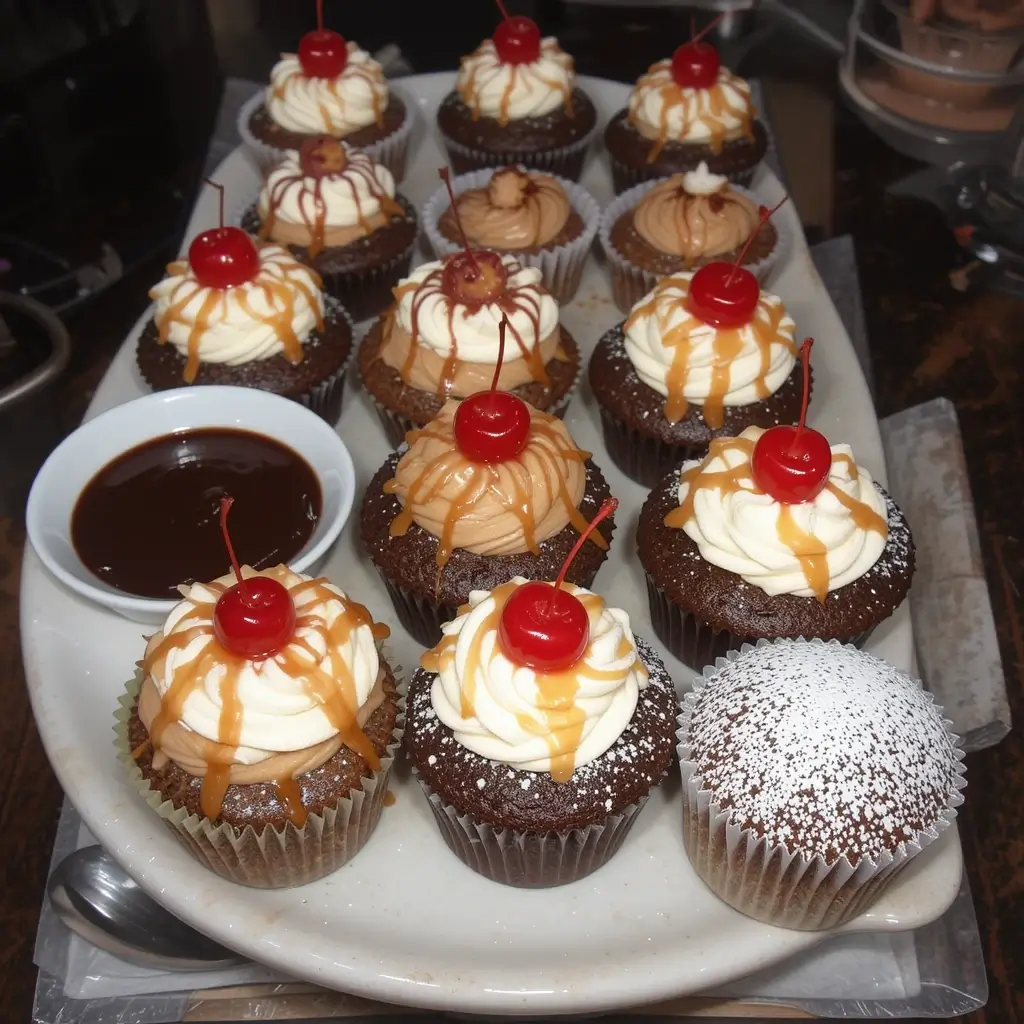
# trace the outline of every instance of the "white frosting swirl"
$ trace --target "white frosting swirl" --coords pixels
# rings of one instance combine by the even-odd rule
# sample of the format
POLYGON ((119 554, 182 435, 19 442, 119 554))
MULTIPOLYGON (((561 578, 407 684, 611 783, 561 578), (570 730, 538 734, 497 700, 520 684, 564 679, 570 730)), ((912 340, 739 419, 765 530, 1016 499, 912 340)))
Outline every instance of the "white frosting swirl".
POLYGON ((340 137, 379 121, 388 101, 388 87, 381 66, 366 52, 350 41, 346 65, 339 76, 332 78, 307 77, 296 54, 284 54, 271 71, 271 82, 266 93, 266 107, 272 120, 287 130, 307 134, 325 133, 340 137))
MULTIPOLYGON (((443 627, 442 649, 454 637, 454 656, 442 657, 431 691, 432 707, 443 723, 453 730, 457 741, 477 754, 524 771, 552 771, 552 746, 561 751, 562 745, 551 737, 552 723, 545 711, 545 703, 536 671, 511 662, 501 650, 496 627, 497 603, 493 592, 472 591, 466 611, 443 627), (468 701, 472 713, 463 717, 463 705, 468 701)), ((579 767, 601 756, 619 739, 634 714, 640 690, 647 685, 646 671, 638 665, 637 649, 626 612, 594 601, 597 612, 590 617, 590 642, 579 664, 571 670, 579 684, 572 703, 583 715, 582 731, 574 742, 573 766, 579 767)), ((591 592, 566 583, 565 589, 582 598, 591 592)), ((510 582, 518 586, 528 581, 518 576, 510 582)))
POLYGON ((697 168, 682 174, 682 183, 685 191, 691 195, 700 195, 704 196, 716 194, 727 184, 729 179, 723 175, 718 175, 711 172, 706 162, 702 161, 697 168))
POLYGON ((512 64, 501 61, 492 39, 487 39, 471 54, 462 58, 455 88, 465 104, 477 115, 495 119, 501 122, 545 115, 565 104, 573 89, 575 79, 573 58, 561 50, 555 38, 543 38, 538 59, 529 63, 512 64))
MULTIPOLYGON (((698 546, 701 556, 710 563, 737 574, 770 595, 789 594, 801 597, 816 596, 793 549, 784 542, 780 528, 781 503, 759 489, 749 473, 741 473, 737 490, 706 485, 696 487, 692 516, 682 528, 698 546)), ((828 591, 834 591, 863 576, 876 562, 885 548, 888 534, 859 526, 850 510, 826 487, 812 501, 786 506, 795 526, 825 546, 829 578, 828 591)), ((854 501, 863 504, 886 523, 886 504, 867 470, 855 464, 849 445, 832 445, 832 464, 827 482, 854 501)), ((724 443, 704 460, 704 472, 711 474, 750 464, 746 450, 724 443)), ((683 473, 702 463, 693 460, 682 465, 679 492, 680 506, 685 501, 691 485, 683 480, 683 473)), ((750 426, 739 437, 755 442, 764 431, 750 426)))
POLYGON ((542 275, 539 269, 522 266, 514 256, 504 254, 502 261, 508 274, 506 290, 514 295, 515 305, 507 309, 495 302, 470 308, 453 300, 439 288, 431 288, 423 298, 422 283, 442 268, 442 261, 424 263, 400 284, 396 314, 398 325, 419 344, 432 350, 446 360, 455 349, 461 361, 495 365, 499 351, 499 323, 507 315, 511 329, 507 332, 504 363, 508 365, 526 357, 514 338, 519 337, 526 350, 531 351, 558 327, 558 304, 541 283, 542 275), (417 311, 414 326, 413 308, 417 311))
MULTIPOLYGON (((316 589, 294 589, 311 578, 280 567, 259 573, 243 566, 243 577, 273 576, 291 592, 296 604, 297 622, 294 639, 276 655, 259 662, 248 661, 242 666, 237 683, 237 696, 242 709, 241 738, 235 761, 241 764, 256 764, 277 753, 302 750, 339 735, 313 690, 294 669, 294 662, 315 665, 333 677, 337 676, 331 659, 340 659, 351 674, 356 706, 349 709, 353 715, 365 704, 378 679, 379 657, 371 627, 364 623, 339 632, 347 637, 336 647, 327 647, 332 625, 349 611, 349 602, 341 590, 326 582, 316 589), (303 617, 315 617, 323 621, 323 627, 302 624, 303 617), (293 663, 287 671, 284 667, 286 657, 293 663), (323 601, 324 593, 335 596, 323 601)), ((209 741, 222 742, 219 725, 222 708, 221 682, 227 670, 222 658, 214 658, 200 681, 185 700, 179 723, 209 741)), ((212 614, 219 592, 202 583, 183 588, 184 598, 171 611, 161 631, 150 642, 151 647, 167 636, 186 633, 199 627, 212 627, 212 614)), ((179 650, 172 647, 166 657, 153 666, 152 678, 162 699, 167 692, 177 669, 197 662, 217 643, 211 628, 206 629, 179 650)), ((214 581, 229 587, 236 581, 232 574, 214 581)))

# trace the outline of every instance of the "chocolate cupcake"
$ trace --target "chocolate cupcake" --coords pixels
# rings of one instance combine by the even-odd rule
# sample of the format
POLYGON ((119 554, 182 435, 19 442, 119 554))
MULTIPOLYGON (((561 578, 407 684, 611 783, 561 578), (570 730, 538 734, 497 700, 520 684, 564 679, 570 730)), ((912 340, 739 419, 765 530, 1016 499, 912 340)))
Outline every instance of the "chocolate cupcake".
POLYGON ((438 110, 437 122, 454 171, 459 174, 486 167, 501 167, 514 164, 547 171, 574 181, 579 180, 589 145, 597 129, 597 110, 588 96, 575 85, 574 61, 551 37, 542 39, 536 23, 519 15, 501 22, 492 39, 485 40, 473 53, 462 58, 455 90, 445 97, 438 110))
POLYGON ((671 763, 676 702, 674 684, 654 651, 631 631, 628 616, 588 591, 565 584, 560 602, 573 602, 587 630, 577 658, 559 671, 536 670, 523 663, 524 652, 506 647, 508 617, 538 595, 549 603, 552 585, 515 579, 490 592, 474 591, 458 618, 445 626, 442 642, 421 658, 421 668, 411 680, 405 743, 407 752, 447 846, 468 866, 492 880, 519 887, 548 887, 572 882, 601 867, 620 847, 652 790, 660 783, 671 763))
POLYGON ((763 283, 778 260, 781 248, 777 229, 767 218, 768 212, 752 194, 730 183, 724 176, 710 174, 704 162, 695 170, 640 184, 618 196, 603 212, 600 228, 601 243, 608 260, 615 303, 626 313, 664 277, 699 267, 716 260, 745 266, 763 283))
POLYGON ((614 191, 620 193, 643 181, 697 169, 704 162, 710 172, 741 184, 748 184, 768 148, 768 135, 762 123, 757 119, 749 84, 720 65, 716 51, 706 43, 698 42, 681 45, 672 59, 658 61, 637 81, 629 97, 627 107, 616 114, 606 128, 604 138, 611 162, 614 191))
POLYGON ((826 446, 825 485, 807 501, 780 501, 761 485, 769 480, 753 468, 755 447, 766 431, 752 426, 737 437, 715 439, 705 459, 688 462, 670 474, 652 491, 641 510, 637 538, 638 557, 646 573, 653 628, 666 648, 697 671, 746 642, 781 637, 816 637, 861 645, 877 625, 891 615, 908 594, 914 570, 914 547, 909 526, 896 504, 855 460, 849 445, 826 446))
POLYGON ((256 246, 239 228, 223 228, 200 235, 189 249, 189 258, 168 264, 167 276, 148 293, 154 301, 153 317, 140 334, 136 356, 141 377, 155 392, 190 385, 228 385, 257 388, 296 400, 332 424, 340 417, 346 368, 353 349, 353 324, 342 305, 323 296, 317 274, 276 243, 256 246), (232 240, 234 284, 216 285, 224 265, 217 263, 225 236, 232 240))
POLYGON ((309 883, 339 868, 360 850, 377 824, 387 791, 388 776, 403 732, 404 702, 399 693, 400 671, 391 666, 379 645, 389 630, 374 623, 366 610, 323 579, 312 579, 280 566, 257 573, 243 567, 239 584, 234 576, 182 588, 183 599, 148 643, 139 676, 130 684, 117 712, 116 748, 137 790, 179 841, 198 861, 230 881, 261 888, 279 888, 309 883), (294 626, 256 658, 252 653, 253 636, 235 637, 217 607, 240 588, 255 586, 276 587, 293 606, 294 626))
POLYGON ((424 208, 424 226, 434 252, 439 258, 461 250, 460 220, 469 245, 515 255, 523 265, 540 269, 544 286, 561 305, 571 300, 576 292, 599 224, 600 210, 595 200, 580 186, 565 179, 520 167, 506 167, 495 170, 486 169, 459 176, 452 182, 459 217, 451 208, 446 188, 440 188, 424 208))
POLYGON ((834 642, 781 640, 734 652, 685 697, 679 721, 679 758, 683 779, 685 848, 695 871, 715 894, 738 911, 772 925, 803 930, 835 929, 869 909, 914 858, 952 824, 965 787, 963 751, 937 706, 918 683, 876 657, 834 642))
MULTIPOLYGON (((749 425, 794 424, 800 415, 802 386, 794 334, 795 326, 779 297, 758 289, 752 278, 749 296, 757 301, 746 324, 716 327, 691 311, 689 297, 696 273, 686 272, 661 279, 650 294, 636 304, 627 319, 601 337, 589 363, 589 380, 599 407, 605 442, 612 460, 631 478, 649 488, 681 461, 702 455, 713 438, 736 435, 749 425)), ((726 277, 732 268, 712 262, 696 274, 714 273, 718 267, 726 277)))
POLYGON ((379 314, 391 302, 391 290, 408 271, 417 236, 417 216, 410 202, 397 193, 391 172, 366 153, 348 150, 341 142, 324 135, 305 142, 300 152, 290 151, 283 162, 272 170, 260 190, 258 201, 243 212, 241 225, 249 232, 283 245, 299 260, 317 270, 326 293, 340 300, 354 320, 360 321, 379 314))
POLYGON ((467 397, 490 386, 499 351, 499 324, 507 316, 513 343, 501 367, 499 389, 511 391, 533 406, 561 417, 578 382, 581 365, 577 343, 558 322, 558 304, 542 285, 540 270, 523 266, 516 257, 479 250, 468 256, 464 253, 421 265, 395 289, 395 302, 366 335, 359 348, 357 357, 364 388, 374 403, 390 442, 397 448, 409 430, 426 426, 439 412, 448 397, 467 397))
MULTIPOLYGON (((529 429, 516 455, 485 462, 464 451, 455 420, 461 403, 449 400, 431 424, 408 435, 408 448, 392 454, 370 482, 364 498, 361 519, 361 541, 386 586, 402 625, 425 647, 439 642, 442 624, 454 618, 473 590, 492 589, 512 578, 551 579, 610 493, 606 481, 588 453, 578 448, 560 419, 529 407, 529 429)), ((569 581, 589 588, 606 557, 615 524, 609 517, 591 536, 569 568, 569 581)))

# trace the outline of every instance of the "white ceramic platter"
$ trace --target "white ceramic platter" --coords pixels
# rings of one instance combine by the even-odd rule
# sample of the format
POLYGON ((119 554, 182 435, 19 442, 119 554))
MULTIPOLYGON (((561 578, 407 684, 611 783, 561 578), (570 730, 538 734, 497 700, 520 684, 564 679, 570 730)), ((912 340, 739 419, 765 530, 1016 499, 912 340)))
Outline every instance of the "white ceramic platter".
MULTIPOLYGON (((670 779, 656 792, 621 850, 608 866, 584 880, 555 890, 520 891, 489 882, 458 862, 446 848, 415 783, 401 770, 394 789, 397 800, 360 856, 333 876, 301 889, 265 892, 232 885, 194 863, 130 789, 113 754, 111 729, 116 698, 144 648, 140 627, 77 598, 47 575, 31 550, 26 556, 22 584, 22 625, 25 662, 38 725, 58 777, 92 832, 149 892, 176 914, 230 947, 299 978, 374 999, 429 1008, 500 1014, 579 1013, 625 1007, 693 992, 743 976, 815 944, 822 936, 772 928, 747 919, 723 905, 703 887, 688 864, 681 841, 679 785, 670 779)), ((774 281, 803 334, 814 335, 815 392, 811 420, 830 437, 851 442, 859 460, 884 482, 883 456, 871 399, 850 342, 811 262, 794 209, 787 204, 777 216, 795 241, 774 281)), ((596 585, 631 614, 636 632, 651 637, 643 580, 631 539, 644 491, 620 475, 605 457, 596 411, 586 389, 570 406, 567 421, 580 446, 592 450, 623 505, 610 558, 596 585)), ((957 831, 949 830, 853 930, 896 930, 918 927, 942 914, 960 886, 961 858, 957 831)), ((436 169, 445 163, 431 127, 438 102, 453 84, 451 73, 404 79, 400 90, 418 106, 421 116, 413 166, 401 190, 419 207, 438 185, 436 169)), ((349 523, 324 571, 385 621, 395 621, 386 594, 357 545, 355 523, 349 523)), ((601 333, 618 321, 601 263, 594 259, 576 300, 564 310, 564 321, 587 355, 601 333)), ((389 451, 366 400, 352 387, 338 428, 353 455, 360 492, 389 451)), ((97 393, 91 415, 145 392, 135 369, 133 331, 97 393)), ((872 638, 871 649, 904 668, 912 666, 910 619, 905 607, 872 638)), ((226 159, 214 177, 227 188, 229 209, 242 204, 258 186, 257 172, 240 151, 226 159)), ((626 87, 593 78, 582 83, 605 118, 625 103, 626 87)), ((611 198, 609 174, 595 155, 583 181, 602 204, 611 198)), ((207 189, 197 205, 188 236, 215 223, 215 195, 207 189)), ((420 649, 398 628, 392 643, 402 664, 414 668, 420 649)), ((764 169, 753 186, 770 205, 782 197, 780 182, 764 169)), ((669 658, 682 687, 688 675, 669 658)))

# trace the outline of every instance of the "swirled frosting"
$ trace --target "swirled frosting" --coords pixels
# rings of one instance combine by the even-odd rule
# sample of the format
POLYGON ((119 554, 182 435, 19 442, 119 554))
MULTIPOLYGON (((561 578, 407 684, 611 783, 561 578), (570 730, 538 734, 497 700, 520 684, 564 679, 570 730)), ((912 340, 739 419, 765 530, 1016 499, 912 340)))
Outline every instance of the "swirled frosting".
MULTIPOLYGON (((403 535, 413 522, 438 539, 437 566, 445 566, 453 549, 459 548, 483 555, 503 555, 527 552, 539 553, 541 542, 561 532, 570 522, 581 534, 587 524, 578 509, 586 486, 585 462, 591 454, 578 448, 560 419, 530 407, 531 426, 527 445, 516 458, 492 463, 473 462, 459 450, 454 433, 454 418, 460 402, 448 400, 428 427, 410 432, 407 439, 409 447, 398 463, 394 478, 385 485, 385 491, 396 495, 404 509, 391 525, 391 535, 403 535)), ((605 547, 604 539, 595 532, 594 541, 605 547)))
POLYGON ((687 300, 693 273, 684 272, 661 279, 652 291, 635 305, 625 323, 625 351, 641 380, 667 399, 664 414, 671 423, 683 418, 690 403, 701 406, 705 422, 714 429, 724 423, 724 407, 748 405, 771 396, 790 375, 798 355, 794 335, 795 325, 778 297, 761 290, 753 321, 737 328, 715 327, 697 318, 688 309, 687 300))
POLYGON ((266 93, 266 108, 273 121, 287 130, 305 134, 326 133, 340 138, 373 123, 381 124, 388 101, 388 86, 381 65, 354 43, 349 42, 346 66, 335 78, 307 77, 296 54, 284 54, 271 71, 271 81, 266 93))
POLYGON ((430 693, 434 711, 461 745, 480 755, 519 770, 550 773, 556 781, 566 781, 575 769, 601 756, 618 740, 634 714, 640 690, 647 685, 647 673, 639 656, 626 612, 609 606, 597 595, 568 583, 562 586, 580 599, 589 614, 590 636, 586 650, 576 666, 560 673, 540 673, 512 662, 503 651, 497 634, 501 612, 510 595, 527 580, 518 577, 492 591, 474 591, 456 619, 444 626, 442 642, 421 658, 421 667, 437 674, 430 693))
POLYGON ((747 197, 730 188, 727 179, 708 174, 706 164, 702 163, 698 171, 675 175, 662 181, 643 195, 633 213, 634 227, 643 239, 659 251, 681 257, 690 265, 698 259, 730 253, 740 248, 760 226, 758 206, 747 197), (716 181, 717 187, 708 189, 716 181))
POLYGON ((764 431, 750 426, 739 437, 712 440, 709 453, 703 460, 684 463, 680 472, 679 507, 666 518, 667 525, 681 528, 697 545, 704 560, 733 573, 772 596, 786 594, 824 600, 828 593, 859 579, 875 564, 885 548, 888 534, 885 503, 867 470, 857 465, 849 445, 832 445, 832 464, 825 487, 812 501, 796 504, 782 503, 758 488, 750 469, 755 444, 764 431))
POLYGON ((323 328, 324 303, 319 276, 277 244, 262 244, 259 249, 260 268, 252 280, 227 289, 202 286, 186 259, 168 264, 166 276, 150 290, 149 295, 154 301, 154 318, 161 343, 171 343, 186 360, 183 380, 193 383, 203 362, 237 365, 282 355, 292 363, 302 362, 302 345, 311 333, 323 328))
POLYGON ((714 152, 719 152, 725 141, 751 136, 755 113, 749 85, 745 80, 734 75, 724 66, 720 68, 717 81, 711 87, 698 89, 678 85, 672 75, 671 60, 662 60, 652 65, 637 81, 628 98, 628 118, 641 134, 655 142, 648 155, 648 162, 653 162, 665 144, 669 141, 709 145, 714 152))
POLYGON ((492 39, 487 39, 471 54, 462 58, 456 84, 456 90, 463 103, 471 110, 474 118, 485 117, 493 119, 504 125, 509 121, 542 116, 564 106, 571 112, 571 96, 575 79, 573 58, 561 49, 555 38, 543 38, 538 59, 528 63, 506 63, 501 60, 492 39))

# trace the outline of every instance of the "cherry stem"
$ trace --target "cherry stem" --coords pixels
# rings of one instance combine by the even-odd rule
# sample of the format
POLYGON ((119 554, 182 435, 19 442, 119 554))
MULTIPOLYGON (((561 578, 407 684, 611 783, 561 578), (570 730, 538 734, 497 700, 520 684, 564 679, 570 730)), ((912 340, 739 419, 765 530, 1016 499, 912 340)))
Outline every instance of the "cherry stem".
POLYGON ((753 242, 764 226, 770 219, 789 199, 788 193, 779 203, 769 210, 762 212, 758 226, 745 243, 734 262, 732 270, 726 280, 726 286, 730 286, 735 275, 753 242))
POLYGON ((508 317, 503 313, 499 325, 499 349, 495 371, 490 388, 491 392, 497 392, 500 374, 502 367, 505 349, 506 335, 506 330, 508 326, 508 317))
POLYGON ((438 172, 445 185, 449 195, 450 205, 465 251, 470 260, 479 273, 479 264, 472 251, 462 225, 448 168, 441 168, 438 172))
POLYGON ((318 33, 323 33, 323 0, 316 0, 317 20, 317 29, 318 33))
POLYGON ((224 540, 227 548, 234 573, 239 584, 243 582, 241 571, 230 537, 227 526, 228 515, 234 501, 233 497, 228 496, 221 498, 220 505, 220 524, 224 540))
POLYGON ((225 192, 225 187, 221 184, 207 177, 204 182, 218 191, 219 199, 219 228, 223 230, 224 226, 225 192))
POLYGON ((553 610, 556 593, 564 582, 568 570, 572 562, 584 544, 600 523, 617 509, 619 503, 618 499, 611 497, 604 500, 597 513, 581 534, 566 558, 554 583, 551 597, 548 608, 549 613, 553 610))
POLYGON ((694 16, 691 14, 691 45, 700 42, 725 16, 727 12, 723 11, 710 21, 700 32, 695 35, 693 34, 694 24, 694 16))
POLYGON ((505 21, 512 21, 502 0, 496 0, 496 4, 498 8, 500 13, 505 21))
POLYGON ((803 384, 801 414, 797 427, 788 450, 789 455, 793 453, 804 430, 809 403, 810 376, 809 371, 809 360, 811 348, 814 342, 813 338, 807 337, 800 348, 800 356, 803 368, 803 384))

